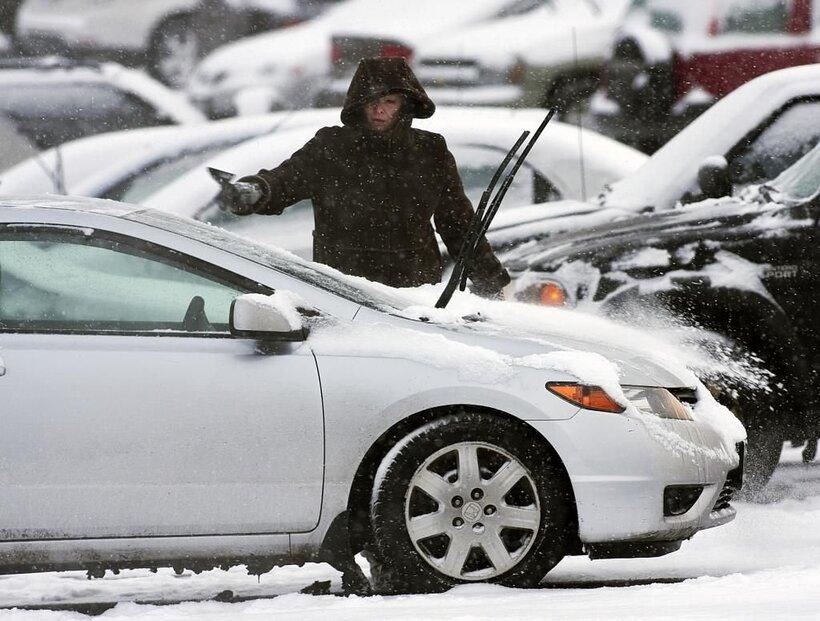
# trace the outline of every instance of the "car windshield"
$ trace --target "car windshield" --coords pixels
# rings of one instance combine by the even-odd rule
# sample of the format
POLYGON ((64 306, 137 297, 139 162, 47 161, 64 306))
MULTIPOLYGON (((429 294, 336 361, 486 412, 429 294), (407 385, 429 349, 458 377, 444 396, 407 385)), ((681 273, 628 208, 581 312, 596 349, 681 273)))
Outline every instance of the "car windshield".
POLYGON ((820 194, 820 143, 794 164, 782 173, 768 185, 776 189, 784 198, 801 202, 814 197, 820 194))
POLYGON ((155 210, 147 209, 128 213, 124 218, 168 231, 221 249, 230 253, 281 272, 358 304, 379 310, 387 311, 403 309, 413 303, 402 296, 397 289, 395 296, 389 293, 390 289, 376 284, 372 287, 367 287, 367 281, 358 278, 354 285, 353 279, 320 264, 309 262, 279 248, 263 244, 229 232, 223 229, 155 210))

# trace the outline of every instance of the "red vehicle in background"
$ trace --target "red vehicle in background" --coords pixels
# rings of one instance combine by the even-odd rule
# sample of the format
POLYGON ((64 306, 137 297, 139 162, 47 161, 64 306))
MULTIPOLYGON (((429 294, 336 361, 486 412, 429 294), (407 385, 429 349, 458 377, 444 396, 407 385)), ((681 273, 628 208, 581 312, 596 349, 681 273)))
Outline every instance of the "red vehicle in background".
POLYGON ((592 99, 591 110, 596 129, 650 153, 666 142, 715 101, 751 79, 765 73, 786 67, 820 62, 820 0, 635 0, 615 41, 611 60, 606 69, 602 86, 592 99))

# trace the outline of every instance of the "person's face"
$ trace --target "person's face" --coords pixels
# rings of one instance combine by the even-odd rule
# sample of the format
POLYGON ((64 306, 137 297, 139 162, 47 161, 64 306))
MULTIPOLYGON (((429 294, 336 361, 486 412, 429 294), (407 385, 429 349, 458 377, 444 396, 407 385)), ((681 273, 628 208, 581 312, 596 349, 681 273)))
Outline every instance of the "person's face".
POLYGON ((389 94, 367 103, 364 107, 365 115, 368 126, 373 130, 377 132, 383 132, 389 130, 397 120, 404 99, 401 94, 396 93, 389 94))

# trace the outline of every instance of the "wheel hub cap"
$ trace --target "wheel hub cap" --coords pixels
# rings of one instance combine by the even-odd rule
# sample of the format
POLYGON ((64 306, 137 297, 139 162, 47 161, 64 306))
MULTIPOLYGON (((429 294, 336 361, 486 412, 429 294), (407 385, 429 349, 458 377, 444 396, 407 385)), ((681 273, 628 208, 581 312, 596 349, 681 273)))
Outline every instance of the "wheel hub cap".
POLYGON ((429 565, 449 577, 469 581, 490 579, 511 570, 526 556, 539 531, 542 515, 534 479, 518 459, 502 448, 484 442, 462 442, 443 448, 429 457, 412 477, 405 499, 405 516, 407 532, 416 550, 429 565), (471 499, 462 505, 453 499, 471 499))

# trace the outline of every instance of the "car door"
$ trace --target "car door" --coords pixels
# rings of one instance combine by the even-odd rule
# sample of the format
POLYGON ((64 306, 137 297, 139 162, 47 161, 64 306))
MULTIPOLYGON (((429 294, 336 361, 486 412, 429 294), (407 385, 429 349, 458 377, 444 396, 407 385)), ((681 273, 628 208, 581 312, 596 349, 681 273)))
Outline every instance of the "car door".
POLYGON ((741 140, 726 156, 729 164, 729 172, 735 195, 739 189, 752 184, 759 184, 773 179, 811 150, 820 141, 820 125, 816 121, 820 116, 820 97, 802 97, 791 101, 773 114, 741 140))
POLYGON ((253 340, 230 337, 228 322, 230 302, 247 291, 265 292, 261 286, 175 251, 129 237, 91 230, 33 225, 0 226, 0 354, 5 372, 0 378, 0 419, 0 540, 262 533, 306 531, 318 524, 323 478, 323 417, 318 375, 312 354, 305 344, 273 343, 262 347, 253 340))

